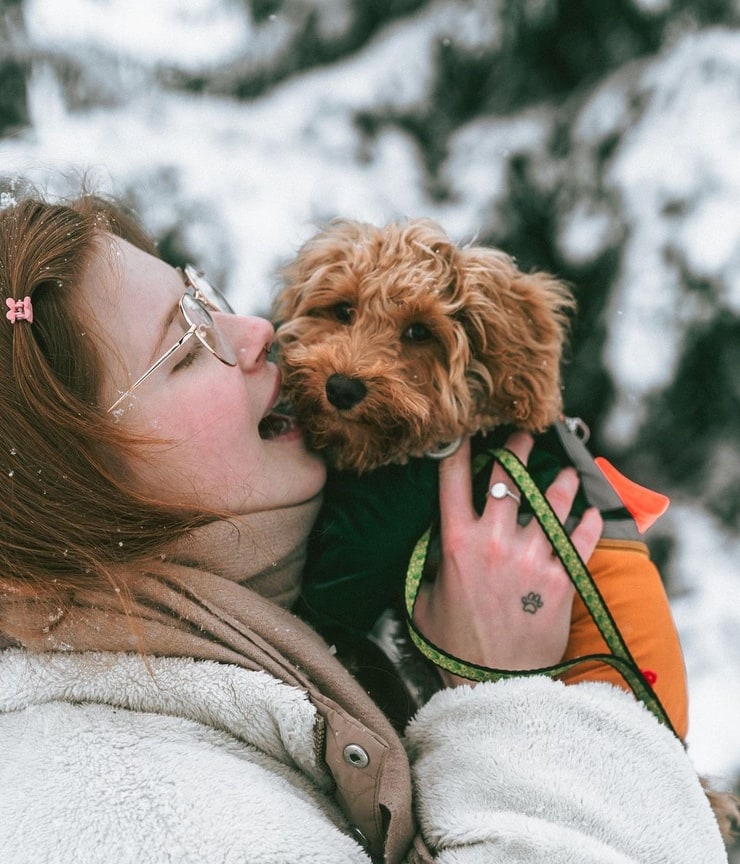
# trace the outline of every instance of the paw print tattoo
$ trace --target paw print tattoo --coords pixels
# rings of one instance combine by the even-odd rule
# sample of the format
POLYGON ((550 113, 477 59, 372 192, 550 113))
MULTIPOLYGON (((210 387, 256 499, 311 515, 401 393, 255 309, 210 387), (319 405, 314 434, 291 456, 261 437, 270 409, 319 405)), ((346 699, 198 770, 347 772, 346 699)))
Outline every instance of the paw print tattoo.
POLYGON ((543 607, 544 603, 539 593, 529 592, 528 594, 521 597, 522 606, 524 611, 531 614, 536 614, 537 610, 543 607))

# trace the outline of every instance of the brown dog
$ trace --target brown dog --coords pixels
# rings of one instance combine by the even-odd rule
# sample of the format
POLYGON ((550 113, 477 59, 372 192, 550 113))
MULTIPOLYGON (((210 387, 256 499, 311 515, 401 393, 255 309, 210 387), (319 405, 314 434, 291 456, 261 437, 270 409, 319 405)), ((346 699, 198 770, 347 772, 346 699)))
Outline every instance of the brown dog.
MULTIPOLYGON (((309 240, 284 270, 284 286, 275 305, 284 389, 312 446, 328 452, 337 468, 365 472, 389 463, 405 464, 410 457, 435 453, 464 434, 490 430, 504 424, 540 433, 561 415, 560 363, 574 297, 565 285, 545 273, 523 274, 508 255, 485 247, 456 247, 437 224, 425 219, 379 227, 340 219, 309 240)), ((322 616, 331 624, 357 628, 358 611, 375 592, 386 590, 397 524, 427 506, 417 460, 413 488, 421 489, 421 499, 411 504, 404 494, 403 475, 393 474, 390 506, 367 508, 366 479, 338 471, 310 548, 304 591, 318 627, 322 616), (356 524, 345 516, 354 508, 364 508, 363 531, 344 544, 342 532, 356 524), (368 561, 378 566, 374 585, 368 561)), ((660 576, 647 557, 633 549, 617 549, 613 545, 596 553, 588 564, 625 632, 631 633, 631 651, 642 667, 661 670, 656 689, 679 722, 678 735, 685 733, 685 687, 682 658, 664 594, 654 595, 651 619, 644 616, 646 585, 661 586, 660 576), (624 581, 633 570, 639 588, 632 603, 624 581), (660 613, 664 624, 656 629, 655 616, 660 613)), ((740 818, 738 799, 730 793, 713 791, 704 784, 727 844, 737 835, 740 818)), ((589 646, 586 613, 577 603, 567 655, 577 657, 602 648, 589 646)), ((587 667, 581 677, 607 680, 624 687, 618 676, 587 667)), ((388 478, 378 471, 378 490, 384 491, 388 478)))
POLYGON ((363 471, 433 452, 465 435, 508 423, 533 432, 546 429, 561 413, 560 359, 574 298, 568 288, 547 273, 523 274, 508 255, 486 247, 456 247, 439 226, 427 219, 379 226, 338 220, 308 241, 284 272, 284 285, 275 307, 285 393, 314 449, 328 450, 337 467, 363 471))

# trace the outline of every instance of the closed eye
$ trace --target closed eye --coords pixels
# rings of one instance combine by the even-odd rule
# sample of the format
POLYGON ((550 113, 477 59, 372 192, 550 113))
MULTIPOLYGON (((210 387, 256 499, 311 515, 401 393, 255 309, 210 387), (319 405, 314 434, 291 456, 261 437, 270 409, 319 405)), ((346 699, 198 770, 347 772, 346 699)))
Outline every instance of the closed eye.
POLYGON ((206 350, 198 338, 192 338, 189 340, 190 347, 186 354, 181 358, 173 368, 173 373, 189 367, 195 363, 203 354, 206 350))

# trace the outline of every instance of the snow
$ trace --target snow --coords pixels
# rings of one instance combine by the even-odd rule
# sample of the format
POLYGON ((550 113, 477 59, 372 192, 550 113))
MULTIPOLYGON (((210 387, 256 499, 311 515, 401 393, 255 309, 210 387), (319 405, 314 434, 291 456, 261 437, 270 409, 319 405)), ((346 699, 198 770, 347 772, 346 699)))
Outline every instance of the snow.
POLYGON ((740 538, 731 535, 699 509, 687 503, 674 502, 670 511, 680 545, 678 580, 689 587, 685 595, 673 601, 674 613, 685 649, 690 692, 690 721, 689 752, 695 764, 707 775, 727 778, 740 767, 740 724, 736 723, 740 707, 740 641, 736 638, 740 630, 740 607, 735 601, 737 578, 737 563, 740 559, 740 538), (697 581, 696 573, 707 577, 697 581))
MULTIPOLYGON (((496 232, 504 225, 511 159, 526 154, 540 188, 564 198, 557 234, 562 259, 582 265, 622 243, 619 270, 606 314, 609 324, 604 354, 618 397, 606 429, 615 443, 632 441, 653 395, 672 380, 690 326, 720 308, 735 316, 740 312, 740 32, 709 28, 682 36, 659 56, 625 65, 569 106, 569 152, 562 157, 549 151, 560 108, 552 104, 533 105, 508 115, 476 116, 453 132, 440 174, 450 194, 442 201, 429 196, 417 142, 398 125, 386 125, 373 137, 364 136, 355 119, 360 112, 407 112, 422 108, 431 100, 438 46, 454 43, 491 49, 503 40, 499 4, 484 0, 438 0, 386 27, 365 47, 342 60, 289 77, 253 99, 238 101, 227 93, 189 93, 167 86, 157 74, 164 67, 193 72, 208 68, 267 67, 292 46, 306 15, 297 1, 282 4, 283 13, 254 24, 241 4, 227 0, 24 0, 23 11, 29 52, 35 57, 28 83, 30 126, 0 139, 0 172, 28 177, 53 192, 67 194, 85 171, 98 189, 127 197, 154 233, 175 230, 179 242, 243 313, 268 311, 276 269, 323 220, 339 215, 381 222, 403 215, 436 217, 456 240, 471 241, 484 226, 496 232), (80 86, 88 98, 71 101, 61 59, 79 54, 89 57, 80 86), (715 286, 712 301, 685 293, 680 276, 686 272, 715 286), (593 156, 599 146, 613 138, 617 143, 602 167, 593 156)), ((686 651, 692 697, 690 751, 699 771, 728 776, 740 770, 740 613, 736 602, 740 541, 697 506, 679 501, 669 516, 681 546, 677 558, 684 594, 674 604, 686 651)), ((338 37, 348 29, 348 4, 334 0, 317 5, 319 30, 338 37)), ((668 0, 634 0, 643 12, 657 15, 668 6, 668 0)), ((0 207, 11 203, 12 192, 3 192, 0 207)), ((530 16, 547 4, 529 3, 530 16)))
POLYGON ((52 49, 94 45, 144 63, 161 62, 178 64, 184 61, 192 68, 235 57, 244 46, 248 35, 247 20, 234 3, 224 3, 219 0, 191 0, 187 3, 176 0, 112 0, 66 0, 62 3, 45 0, 29 0, 24 5, 24 18, 35 47, 52 49), (197 31, 199 39, 192 38, 197 31))
POLYGON ((678 288, 679 271, 685 267, 694 279, 724 280, 727 285, 723 299, 729 308, 737 308, 737 266, 740 253, 740 234, 737 217, 740 205, 740 166, 736 156, 740 142, 740 114, 737 97, 740 75, 737 32, 710 30, 688 36, 656 63, 646 66, 637 92, 649 96, 649 105, 637 124, 626 133, 608 171, 609 186, 617 189, 629 218, 630 236, 627 241, 612 312, 620 311, 605 348, 607 363, 625 392, 613 410, 612 435, 621 441, 635 432, 642 402, 672 378, 691 316, 686 316, 684 303, 691 302, 678 288))

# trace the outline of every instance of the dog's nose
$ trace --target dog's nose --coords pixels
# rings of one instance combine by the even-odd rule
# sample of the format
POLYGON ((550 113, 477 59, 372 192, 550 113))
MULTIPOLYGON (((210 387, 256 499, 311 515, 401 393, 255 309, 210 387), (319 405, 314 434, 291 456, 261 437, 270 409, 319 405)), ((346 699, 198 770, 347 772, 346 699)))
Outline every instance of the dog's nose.
POLYGON ((336 373, 328 377, 325 387, 326 394, 330 403, 340 410, 348 410, 360 402, 366 396, 367 388, 361 380, 336 373))

